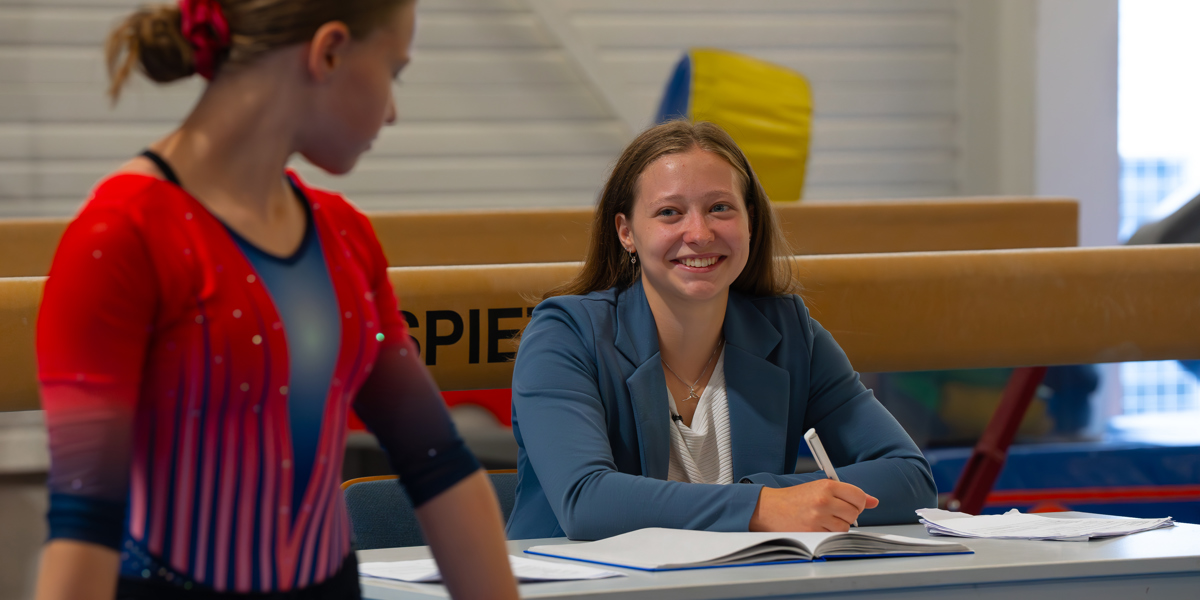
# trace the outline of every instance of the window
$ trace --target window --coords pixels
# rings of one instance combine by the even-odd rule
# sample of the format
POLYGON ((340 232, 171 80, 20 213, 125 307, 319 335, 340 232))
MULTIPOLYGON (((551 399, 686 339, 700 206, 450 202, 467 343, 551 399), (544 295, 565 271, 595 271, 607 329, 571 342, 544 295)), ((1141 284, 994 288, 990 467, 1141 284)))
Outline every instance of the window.
MULTIPOLYGON (((1195 76, 1196 65, 1200 65, 1200 45, 1195 43, 1195 27, 1200 24, 1200 3, 1193 0, 1120 0, 1119 96, 1118 121, 1121 162, 1119 239, 1126 240, 1142 225, 1164 217, 1200 192, 1200 109, 1200 78, 1195 76)), ((1195 376, 1176 361, 1122 363, 1123 411, 1127 414, 1158 413, 1200 409, 1200 389, 1195 376)))

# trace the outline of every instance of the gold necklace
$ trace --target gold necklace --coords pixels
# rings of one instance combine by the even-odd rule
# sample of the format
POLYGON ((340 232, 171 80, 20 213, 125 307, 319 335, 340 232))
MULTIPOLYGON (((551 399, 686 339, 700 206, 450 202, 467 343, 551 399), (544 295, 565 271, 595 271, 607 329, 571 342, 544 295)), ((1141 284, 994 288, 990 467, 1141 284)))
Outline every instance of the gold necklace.
POLYGON ((723 344, 723 340, 719 340, 717 345, 712 354, 706 363, 700 375, 693 384, 690 385, 677 374, 663 358, 662 361, 664 365, 681 383, 689 388, 689 395, 684 401, 699 400, 699 396, 695 393, 695 388, 703 377, 712 361, 716 356, 723 344))

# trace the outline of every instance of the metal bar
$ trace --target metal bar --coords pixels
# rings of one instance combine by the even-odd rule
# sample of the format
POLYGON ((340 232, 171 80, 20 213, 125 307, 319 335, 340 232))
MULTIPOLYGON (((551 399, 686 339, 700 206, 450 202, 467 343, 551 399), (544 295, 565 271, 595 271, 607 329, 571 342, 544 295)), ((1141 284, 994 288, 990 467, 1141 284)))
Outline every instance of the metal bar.
POLYGON ((1046 373, 1047 367, 1021 367, 1013 372, 1006 386, 1001 400, 967 463, 947 503, 949 510, 979 515, 1006 460, 1008 451, 1024 416, 1046 373))

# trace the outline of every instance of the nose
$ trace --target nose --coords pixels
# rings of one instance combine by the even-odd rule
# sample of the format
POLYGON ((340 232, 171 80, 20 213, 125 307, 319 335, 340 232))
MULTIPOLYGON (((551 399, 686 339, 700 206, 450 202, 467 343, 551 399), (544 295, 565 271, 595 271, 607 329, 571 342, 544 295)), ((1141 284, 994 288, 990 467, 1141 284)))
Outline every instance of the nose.
POLYGON ((684 238, 684 242, 690 245, 697 246, 704 246, 713 241, 715 237, 707 218, 707 213, 703 211, 690 211, 685 220, 684 238))

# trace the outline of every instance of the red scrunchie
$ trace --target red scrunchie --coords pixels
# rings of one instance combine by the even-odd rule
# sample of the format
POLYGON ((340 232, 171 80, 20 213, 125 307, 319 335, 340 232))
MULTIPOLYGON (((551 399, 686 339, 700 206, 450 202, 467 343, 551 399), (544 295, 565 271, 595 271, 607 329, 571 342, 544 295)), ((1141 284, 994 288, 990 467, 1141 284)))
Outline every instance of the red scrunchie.
POLYGON ((217 61, 221 54, 230 47, 231 39, 228 23, 217 0, 179 0, 179 7, 181 14, 181 33, 194 49, 195 71, 206 79, 211 80, 215 73, 217 61))

